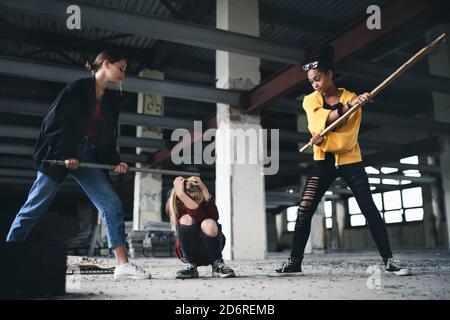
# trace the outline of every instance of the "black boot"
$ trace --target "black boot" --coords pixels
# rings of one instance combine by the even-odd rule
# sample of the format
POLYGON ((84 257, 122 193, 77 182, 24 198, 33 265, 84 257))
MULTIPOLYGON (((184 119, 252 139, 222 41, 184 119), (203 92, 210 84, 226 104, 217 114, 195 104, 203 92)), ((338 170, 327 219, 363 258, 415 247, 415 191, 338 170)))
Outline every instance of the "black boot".
POLYGON ((223 259, 219 259, 212 264, 212 276, 215 277, 228 278, 235 277, 235 274, 233 270, 229 266, 224 263, 223 259))
POLYGON ((194 264, 188 263, 183 269, 178 271, 176 274, 176 279, 189 279, 198 278, 199 276, 198 269, 197 271, 197 266, 194 264))
POLYGON ((289 259, 283 263, 281 267, 275 270, 276 271, 276 275, 282 276, 287 275, 302 275, 302 270, 301 266, 302 260, 303 257, 293 258, 295 257, 289 257, 289 259))

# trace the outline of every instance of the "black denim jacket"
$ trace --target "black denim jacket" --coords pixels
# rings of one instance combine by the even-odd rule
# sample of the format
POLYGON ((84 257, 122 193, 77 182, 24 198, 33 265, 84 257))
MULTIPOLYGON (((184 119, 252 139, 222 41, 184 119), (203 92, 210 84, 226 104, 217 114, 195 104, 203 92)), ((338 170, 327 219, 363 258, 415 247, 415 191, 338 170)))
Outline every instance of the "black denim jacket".
MULTIPOLYGON (((61 166, 45 166, 41 165, 41 160, 65 160, 71 158, 76 158, 76 151, 95 109, 96 104, 95 77, 87 77, 70 82, 65 86, 44 116, 39 137, 36 143, 33 156, 33 163, 35 168, 51 177, 58 182, 62 182, 69 170, 61 166)), ((116 142, 118 133, 119 99, 116 93, 106 90, 102 102, 102 115, 98 125, 96 141, 96 162, 117 165, 120 161, 120 156, 116 148, 116 142)))

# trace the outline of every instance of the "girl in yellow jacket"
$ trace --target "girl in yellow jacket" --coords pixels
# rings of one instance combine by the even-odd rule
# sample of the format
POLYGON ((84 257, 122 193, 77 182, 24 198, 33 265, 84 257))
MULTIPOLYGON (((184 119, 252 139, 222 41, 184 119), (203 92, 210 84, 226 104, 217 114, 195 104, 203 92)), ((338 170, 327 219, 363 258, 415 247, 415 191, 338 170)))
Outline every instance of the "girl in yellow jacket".
POLYGON ((337 177, 342 177, 352 191, 355 198, 361 210, 368 222, 371 233, 386 267, 386 272, 401 275, 409 274, 408 269, 401 267, 398 261, 393 259, 386 227, 373 200, 364 166, 358 141, 358 134, 361 121, 362 110, 360 109, 349 116, 345 122, 324 137, 319 136, 321 132, 330 124, 343 115, 356 103, 365 104, 370 98, 370 93, 365 93, 359 96, 343 88, 337 88, 332 80, 334 51, 332 47, 326 47, 313 53, 311 58, 302 66, 315 92, 306 96, 303 101, 303 107, 307 115, 308 128, 312 135, 310 142, 313 146, 314 156, 314 167, 306 183, 302 197, 299 204, 290 258, 276 271, 276 275, 283 275, 302 274, 301 266, 304 251, 310 232, 312 216, 316 210, 321 199, 327 190, 337 177))

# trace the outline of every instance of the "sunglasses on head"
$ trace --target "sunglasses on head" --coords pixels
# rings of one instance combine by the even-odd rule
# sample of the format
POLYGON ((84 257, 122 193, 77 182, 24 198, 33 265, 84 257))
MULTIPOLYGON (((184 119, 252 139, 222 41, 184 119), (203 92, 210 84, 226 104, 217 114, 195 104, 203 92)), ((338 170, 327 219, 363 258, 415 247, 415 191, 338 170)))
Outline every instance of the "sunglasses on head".
POLYGON ((194 183, 191 182, 193 181, 185 180, 184 183, 184 188, 186 191, 190 191, 195 192, 199 191, 201 189, 194 183))
POLYGON ((318 67, 319 61, 314 61, 316 62, 313 62, 303 65, 303 70, 306 72, 312 69, 316 69, 318 67))

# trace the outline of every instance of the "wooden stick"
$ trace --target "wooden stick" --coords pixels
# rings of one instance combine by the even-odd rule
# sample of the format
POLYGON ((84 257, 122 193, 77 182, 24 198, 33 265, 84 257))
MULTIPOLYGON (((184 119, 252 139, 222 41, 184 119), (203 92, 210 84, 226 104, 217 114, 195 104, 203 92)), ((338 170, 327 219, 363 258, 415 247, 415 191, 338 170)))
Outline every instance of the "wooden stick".
MULTIPOLYGON (((381 83, 374 89, 370 93, 372 99, 382 91, 386 87, 397 78, 405 72, 426 54, 439 44, 445 37, 447 33, 443 33, 427 46, 423 48, 413 56, 393 73, 381 83)), ((362 106, 361 104, 357 103, 351 108, 342 116, 336 120, 322 131, 320 134, 322 137, 346 120, 349 116, 362 106)), ((302 152, 307 149, 312 144, 308 143, 298 151, 302 152)))
MULTIPOLYGON (((129 167, 126 172, 142 172, 147 173, 167 175, 178 176, 200 176, 200 174, 195 172, 175 171, 169 170, 153 169, 145 168, 129 167)), ((93 168, 110 170, 114 170, 116 167, 115 165, 111 165, 91 163, 86 163, 80 162, 78 166, 80 168, 93 168)), ((65 161, 61 160, 42 160, 43 165, 52 165, 65 166, 65 161)))

